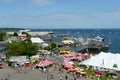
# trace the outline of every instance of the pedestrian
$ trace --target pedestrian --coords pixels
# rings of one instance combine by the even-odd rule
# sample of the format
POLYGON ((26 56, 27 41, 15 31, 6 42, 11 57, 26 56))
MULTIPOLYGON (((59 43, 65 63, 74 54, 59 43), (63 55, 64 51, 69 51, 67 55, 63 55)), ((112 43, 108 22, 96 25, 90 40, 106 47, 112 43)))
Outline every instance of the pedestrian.
POLYGON ((66 80, 68 79, 68 78, 67 74, 65 77, 66 80))
POLYGON ((58 71, 57 75, 59 78, 60 73, 58 71))
POLYGON ((75 76, 74 79, 75 80, 77 80, 75 76))
POLYGON ((10 74, 8 74, 8 77, 10 77, 10 74))
POLYGON ((51 74, 50 77, 50 79, 54 79, 53 74, 51 74))
POLYGON ((63 71, 65 70, 61 69, 61 73, 65 72, 63 71))
POLYGON ((59 74, 61 72, 61 68, 59 68, 59 74))
POLYGON ((38 79, 38 75, 36 75, 35 79, 38 79))
POLYGON ((62 80, 62 77, 60 77, 60 80, 62 80))

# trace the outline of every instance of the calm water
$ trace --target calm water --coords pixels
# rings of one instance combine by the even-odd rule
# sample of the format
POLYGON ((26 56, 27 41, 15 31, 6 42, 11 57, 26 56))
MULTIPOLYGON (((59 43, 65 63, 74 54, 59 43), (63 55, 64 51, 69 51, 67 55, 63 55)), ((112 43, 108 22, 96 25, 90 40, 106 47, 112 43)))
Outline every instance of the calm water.
POLYGON ((104 38, 105 40, 106 41, 110 43, 111 43, 109 48, 109 52, 116 53, 120 53, 120 29, 29 29, 32 31, 37 31, 35 32, 40 31, 51 31, 55 33, 56 34, 66 34, 67 33, 74 37, 78 37, 89 38, 93 38, 99 35, 100 36, 104 38))
MULTIPOLYGON (((120 53, 120 29, 29 29, 29 30, 37 32, 40 31, 44 31, 42 32, 47 31, 51 31, 55 33, 56 34, 66 34, 67 33, 76 38, 78 37, 89 38, 93 38, 99 35, 99 36, 104 38, 105 40, 106 41, 110 43, 111 43, 109 48, 109 52, 116 53, 120 53)), ((6 32, 10 31, 14 31, 13 30, 9 30, 7 31, 6 32)), ((14 32, 18 32, 16 29, 14 32)), ((5 32, 5 31, 0 31, 1 32, 5 32)))

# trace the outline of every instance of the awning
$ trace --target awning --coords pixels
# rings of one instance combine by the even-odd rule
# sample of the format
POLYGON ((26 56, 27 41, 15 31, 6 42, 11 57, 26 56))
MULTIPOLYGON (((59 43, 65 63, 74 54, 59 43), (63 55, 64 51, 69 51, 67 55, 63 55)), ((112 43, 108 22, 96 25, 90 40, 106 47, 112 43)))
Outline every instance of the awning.
POLYGON ((41 67, 45 67, 50 65, 54 63, 46 59, 45 61, 42 61, 37 64, 36 65, 36 66, 41 67))
POLYGON ((74 41, 72 40, 63 40, 62 43, 67 44, 74 44, 74 41))

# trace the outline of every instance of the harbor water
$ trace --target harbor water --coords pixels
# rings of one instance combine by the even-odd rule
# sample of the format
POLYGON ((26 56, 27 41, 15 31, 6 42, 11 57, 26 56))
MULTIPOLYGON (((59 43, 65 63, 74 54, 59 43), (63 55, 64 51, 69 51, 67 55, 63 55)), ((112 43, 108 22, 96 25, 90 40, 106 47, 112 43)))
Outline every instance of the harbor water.
POLYGON ((36 32, 41 31, 45 32, 43 31, 47 32, 46 31, 50 32, 51 31, 55 33, 56 34, 70 34, 71 37, 77 38, 82 37, 87 39, 88 38, 93 38, 97 36, 99 36, 105 39, 106 42, 109 42, 110 46, 108 51, 114 53, 120 53, 120 29, 31 29, 29 30, 36 32))
MULTIPOLYGON (((29 29, 32 33, 32 31, 35 32, 51 32, 51 31, 58 35, 61 34, 68 34, 71 36, 69 37, 77 38, 82 37, 86 39, 89 38, 93 38, 97 36, 99 36, 105 39, 105 41, 109 43, 110 45, 109 46, 109 50, 107 51, 114 53, 120 53, 120 29, 29 29)), ((3 31, 4 30, 0 31, 1 32, 17 32, 20 30, 13 30, 3 31)), ((56 38, 53 38, 53 41, 56 41, 56 38)))

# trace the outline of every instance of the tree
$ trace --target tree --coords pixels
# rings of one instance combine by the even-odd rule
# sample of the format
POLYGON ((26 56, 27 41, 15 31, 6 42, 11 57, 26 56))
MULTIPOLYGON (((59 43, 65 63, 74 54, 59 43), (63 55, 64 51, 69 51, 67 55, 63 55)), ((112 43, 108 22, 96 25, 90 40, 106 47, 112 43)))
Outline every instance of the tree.
POLYGON ((25 48, 25 53, 24 51, 23 55, 28 55, 29 53, 29 56, 35 55, 36 54, 38 50, 38 46, 37 45, 32 43, 33 42, 26 42, 23 44, 25 48))
POLYGON ((27 38, 31 38, 31 34, 30 36, 27 32, 22 32, 22 34, 26 34, 27 38))
POLYGON ((51 44, 51 49, 57 48, 56 47, 56 43, 54 42, 52 43, 51 44))
POLYGON ((17 38, 18 35, 15 31, 13 35, 14 36, 16 36, 17 38))
POLYGON ((34 44, 31 43, 33 42, 28 42, 23 41, 19 42, 13 42, 8 44, 7 47, 7 53, 5 54, 15 56, 23 55, 26 55, 31 56, 36 54, 38 50, 38 46, 34 44))
POLYGON ((24 45, 23 47, 22 44, 19 42, 11 42, 13 43, 9 43, 7 46, 7 50, 8 48, 7 53, 9 55, 17 56, 24 53, 25 51, 24 45))
POLYGON ((52 42, 54 43, 52 43, 48 46, 43 49, 50 51, 56 48, 56 43, 52 42))
POLYGON ((3 41, 6 34, 5 32, 0 32, 0 41, 3 41))

